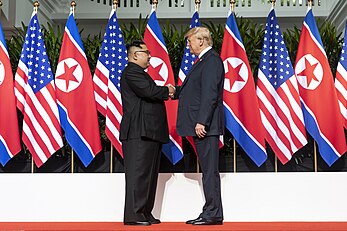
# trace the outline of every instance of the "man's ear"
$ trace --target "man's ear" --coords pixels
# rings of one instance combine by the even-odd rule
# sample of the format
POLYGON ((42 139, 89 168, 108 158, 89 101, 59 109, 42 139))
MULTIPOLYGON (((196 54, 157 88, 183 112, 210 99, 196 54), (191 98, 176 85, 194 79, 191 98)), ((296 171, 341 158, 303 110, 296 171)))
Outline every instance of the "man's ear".
POLYGON ((199 39, 200 48, 201 47, 202 47, 204 43, 204 39, 199 39))

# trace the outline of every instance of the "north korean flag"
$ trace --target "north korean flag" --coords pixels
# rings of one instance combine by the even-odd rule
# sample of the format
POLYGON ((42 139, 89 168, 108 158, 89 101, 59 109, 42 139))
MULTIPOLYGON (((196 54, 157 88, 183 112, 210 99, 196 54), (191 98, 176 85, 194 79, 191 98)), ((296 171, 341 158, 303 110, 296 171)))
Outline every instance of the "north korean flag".
POLYGON ((3 166, 15 155, 21 150, 19 131, 15 97, 13 75, 10 62, 9 55, 7 51, 5 38, 3 32, 1 24, 0 25, 0 162, 3 166))
POLYGON ((221 57, 223 61, 225 70, 224 92, 223 98, 226 127, 232 134, 236 140, 252 160, 259 166, 263 164, 267 158, 265 147, 265 140, 264 129, 261 120, 258 101, 256 93, 254 81, 247 56, 236 22, 233 12, 229 14, 226 25, 221 52, 221 57))
POLYGON ((57 95, 59 114, 62 126, 65 132, 65 136, 68 142, 75 151, 85 166, 88 166, 93 159, 101 150, 101 145, 95 99, 92 78, 80 36, 72 13, 70 13, 65 29, 61 51, 57 68, 55 81, 57 89, 57 95))
MULTIPOLYGON (((156 16, 156 12, 153 10, 149 18, 147 26, 145 32, 144 37, 144 41, 151 52, 150 66, 148 67, 147 71, 151 77, 155 80, 156 84, 162 86, 169 84, 175 85, 174 77, 168 53, 164 39, 156 16)), ((177 135, 176 128, 176 123, 178 104, 178 100, 167 100, 166 103, 166 107, 169 127, 170 139, 168 144, 163 145, 163 152, 173 164, 175 164, 182 159, 183 155, 182 145, 182 141, 181 137, 177 135)))
POLYGON ((335 90, 333 77, 320 35, 311 9, 309 8, 303 24, 299 44, 296 60, 295 71, 299 85, 299 91, 303 108, 304 118, 307 131, 308 131, 318 144, 319 152, 326 163, 330 166, 340 157, 344 154, 347 150, 342 117, 339 110, 337 95, 335 90))

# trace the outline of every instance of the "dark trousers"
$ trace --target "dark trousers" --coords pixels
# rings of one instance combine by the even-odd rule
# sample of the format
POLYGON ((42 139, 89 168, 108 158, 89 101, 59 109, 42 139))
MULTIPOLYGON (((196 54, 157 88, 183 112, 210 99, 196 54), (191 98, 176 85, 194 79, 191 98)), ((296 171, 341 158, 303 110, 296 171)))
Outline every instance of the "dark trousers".
POLYGON ((205 138, 201 139, 194 137, 194 141, 196 148, 202 174, 203 189, 205 198, 205 204, 203 207, 203 211, 199 216, 206 219, 223 220, 223 211, 221 197, 221 188, 219 170, 219 136, 206 136, 205 138))
POLYGON ((139 138, 137 139, 131 139, 122 142, 123 153, 124 157, 124 163, 126 187, 124 218, 124 222, 147 221, 151 215, 151 212, 154 206, 155 196, 156 192, 160 161, 160 158, 162 143, 146 139, 139 138))

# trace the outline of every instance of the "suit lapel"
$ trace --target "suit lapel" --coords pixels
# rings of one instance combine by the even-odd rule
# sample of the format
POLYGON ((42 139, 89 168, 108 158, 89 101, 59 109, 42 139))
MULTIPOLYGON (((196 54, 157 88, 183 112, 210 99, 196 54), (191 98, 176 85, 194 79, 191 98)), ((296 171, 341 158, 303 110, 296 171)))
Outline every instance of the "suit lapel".
POLYGON ((185 85, 190 78, 190 75, 195 68, 201 63, 202 59, 199 59, 198 62, 193 65, 187 74, 185 79, 183 83, 182 82, 182 87, 185 85))
POLYGON ((185 79, 183 83, 182 82, 181 90, 184 87, 189 80, 190 78, 190 76, 194 69, 195 69, 199 66, 203 64, 202 63, 205 59, 209 57, 212 52, 210 52, 214 49, 211 49, 205 53, 191 68, 187 74, 185 79))

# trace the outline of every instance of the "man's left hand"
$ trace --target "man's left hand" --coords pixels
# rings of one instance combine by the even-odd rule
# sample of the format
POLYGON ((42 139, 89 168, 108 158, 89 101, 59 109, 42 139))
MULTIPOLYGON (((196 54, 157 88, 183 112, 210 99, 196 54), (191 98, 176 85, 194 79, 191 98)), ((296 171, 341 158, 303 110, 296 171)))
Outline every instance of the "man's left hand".
POLYGON ((205 125, 198 123, 197 122, 195 129, 196 135, 200 138, 204 138, 206 134, 205 125))

